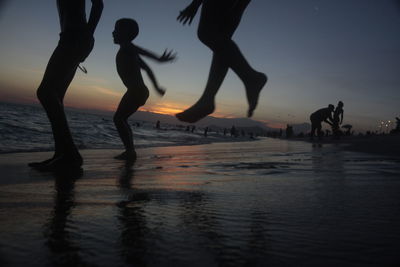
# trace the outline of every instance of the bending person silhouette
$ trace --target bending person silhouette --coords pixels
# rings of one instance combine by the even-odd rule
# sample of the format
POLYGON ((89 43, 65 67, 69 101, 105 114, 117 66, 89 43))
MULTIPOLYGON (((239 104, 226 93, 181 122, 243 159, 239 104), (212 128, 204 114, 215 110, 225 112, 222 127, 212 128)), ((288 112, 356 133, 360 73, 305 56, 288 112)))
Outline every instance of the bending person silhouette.
POLYGON ((310 138, 313 139, 313 138, 317 129, 317 134, 320 139, 322 136, 322 131, 321 133, 322 126, 322 122, 325 122, 332 126, 332 121, 333 121, 332 117, 332 113, 334 110, 334 105, 330 104, 327 108, 323 108, 318 110, 311 114, 310 118, 311 122, 311 131, 310 138))
POLYGON ((66 92, 74 76, 80 62, 83 62, 90 53, 94 44, 94 40, 93 35, 102 13, 103 5, 103 0, 91 0, 92 6, 89 19, 86 21, 85 0, 57 0, 57 4, 59 15, 61 30, 59 42, 49 61, 41 83, 37 91, 37 96, 39 100, 46 112, 51 124, 55 145, 55 152, 53 157, 42 162, 29 163, 29 166, 45 171, 49 171, 66 168, 75 167, 80 167, 83 162, 82 158, 78 150, 73 141, 68 125, 64 110, 63 101, 66 92))
POLYGON ((165 51, 160 57, 135 45, 131 42, 138 36, 139 28, 137 22, 131 19, 121 19, 116 22, 114 32, 113 30, 114 43, 120 45, 116 58, 116 63, 117 71, 122 81, 127 88, 127 91, 122 98, 114 116, 114 123, 126 150, 121 154, 115 157, 117 159, 128 160, 132 160, 136 159, 136 153, 134 148, 132 131, 127 120, 141 106, 145 104, 149 94, 149 92, 143 80, 140 69, 142 69, 146 71, 155 89, 160 95, 164 95, 165 90, 160 88, 152 71, 148 65, 141 59, 140 54, 160 62, 165 62, 172 61, 175 57, 171 52, 165 51))
POLYGON ((193 123, 201 119, 214 112, 215 108, 215 97, 230 67, 243 82, 245 87, 247 99, 249 106, 247 116, 251 117, 257 105, 260 92, 267 81, 267 76, 263 73, 257 71, 252 68, 245 58, 232 37, 240 22, 242 16, 246 8, 251 0, 193 0, 193 2, 181 12, 177 19, 185 25, 187 23, 190 25, 201 4, 202 6, 201 15, 198 28, 198 38, 213 51, 213 55, 207 83, 204 92, 198 101, 192 106, 186 110, 175 115, 179 120, 190 123, 193 123))

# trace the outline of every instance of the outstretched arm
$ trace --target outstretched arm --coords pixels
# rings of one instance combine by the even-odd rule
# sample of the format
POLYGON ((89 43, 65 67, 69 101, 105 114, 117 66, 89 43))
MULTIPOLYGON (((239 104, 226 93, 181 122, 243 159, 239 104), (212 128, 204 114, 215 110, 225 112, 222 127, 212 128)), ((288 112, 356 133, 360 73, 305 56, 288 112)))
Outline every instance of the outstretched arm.
POLYGON ((203 1, 204 0, 193 0, 192 3, 183 10, 182 10, 177 18, 177 20, 183 24, 184 26, 187 22, 190 25, 192 22, 199 8, 203 1))
POLYGON ((89 31, 93 34, 94 34, 96 28, 101 16, 103 9, 103 0, 91 0, 92 4, 92 7, 90 12, 90 16, 88 22, 89 31))
POLYGON ((325 122, 330 125, 332 126, 333 124, 332 125, 333 119, 331 115, 329 115, 325 120, 324 118, 324 122, 325 122))
POLYGON ((172 50, 170 51, 165 50, 163 54, 160 56, 158 56, 154 53, 137 46, 135 46, 139 54, 160 62, 165 62, 172 61, 176 58, 176 54, 175 52, 174 55, 172 50))
POLYGON ((147 65, 145 61, 143 61, 139 56, 139 60, 140 68, 147 72, 146 73, 153 84, 154 88, 157 92, 158 93, 162 96, 165 94, 165 89, 164 89, 160 87, 154 74, 150 67, 147 65))

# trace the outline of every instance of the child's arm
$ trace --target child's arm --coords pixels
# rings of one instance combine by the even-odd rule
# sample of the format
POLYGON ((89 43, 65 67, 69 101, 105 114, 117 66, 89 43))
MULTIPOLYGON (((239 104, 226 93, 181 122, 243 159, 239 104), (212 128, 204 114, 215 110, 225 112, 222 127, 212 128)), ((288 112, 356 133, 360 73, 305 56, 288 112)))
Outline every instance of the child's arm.
POLYGON ((135 46, 138 52, 138 54, 142 55, 157 61, 160 62, 164 62, 173 61, 176 57, 176 53, 173 54, 173 53, 172 49, 171 51, 165 50, 163 54, 160 56, 158 56, 154 53, 137 46, 135 46))
POLYGON ((150 67, 139 57, 139 61, 140 67, 141 68, 146 71, 147 74, 149 78, 153 84, 154 87, 157 92, 158 93, 162 96, 164 95, 166 90, 160 87, 154 74, 150 67))
POLYGON ((199 8, 203 1, 204 0, 193 0, 192 3, 183 10, 182 10, 177 18, 177 20, 183 24, 184 25, 188 22, 189 26, 191 24, 199 8))
POLYGON ((91 9, 89 18, 88 23, 89 30, 93 35, 94 33, 101 16, 103 9, 103 0, 91 0, 92 4, 92 8, 91 9))

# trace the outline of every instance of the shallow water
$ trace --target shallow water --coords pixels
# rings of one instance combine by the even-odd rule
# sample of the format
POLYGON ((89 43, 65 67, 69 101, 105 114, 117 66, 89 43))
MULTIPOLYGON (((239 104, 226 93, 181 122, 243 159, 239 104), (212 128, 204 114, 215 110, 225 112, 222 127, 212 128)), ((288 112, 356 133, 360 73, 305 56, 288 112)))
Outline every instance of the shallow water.
POLYGON ((140 158, 133 166, 109 159, 118 151, 107 150, 84 151, 85 165, 83 174, 45 175, 21 167, 33 154, 15 154, 15 163, 0 157, 2 170, 15 168, 14 174, 23 177, 14 184, 4 180, 0 188, 0 262, 1 266, 75 264, 101 266, 158 265, 234 266, 399 266, 400 230, 399 226, 400 212, 400 169, 398 160, 343 151, 333 146, 313 147, 307 143, 267 139, 260 141, 247 143, 226 143, 185 147, 146 148, 139 151, 140 158))
MULTIPOLYGON (((43 109, 40 106, 0 103, 0 153, 51 151, 55 149, 50 124, 43 109)), ((155 123, 153 123, 135 119, 135 113, 129 120, 130 125, 133 130, 135 146, 140 148, 147 147, 154 147, 180 145, 188 145, 207 144, 213 142, 231 142, 234 140, 250 140, 249 137, 233 138, 214 131, 208 133, 207 139, 203 134, 203 129, 198 129, 193 132, 185 131, 184 125, 178 126, 161 122, 162 129, 155 129, 155 123)), ((67 108, 66 113, 73 138, 75 143, 79 149, 122 149, 123 147, 121 140, 114 125, 112 117, 113 113, 96 114, 67 108)))

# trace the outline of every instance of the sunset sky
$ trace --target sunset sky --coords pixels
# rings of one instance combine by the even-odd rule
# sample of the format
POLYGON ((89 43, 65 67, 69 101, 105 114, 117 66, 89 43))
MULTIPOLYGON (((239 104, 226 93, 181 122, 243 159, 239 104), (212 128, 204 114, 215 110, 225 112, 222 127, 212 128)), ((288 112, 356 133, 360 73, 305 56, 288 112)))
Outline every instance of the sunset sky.
MULTIPOLYGON (((345 123, 353 124, 357 130, 376 130, 380 120, 393 120, 400 112, 400 10, 396 0, 252 0, 234 37, 244 54, 255 69, 266 73, 270 80, 261 95, 254 119, 276 126, 292 123, 308 122, 310 113, 331 103, 336 105, 339 100, 344 101, 345 123)), ((95 35, 96 41, 94 50, 83 65, 89 70, 87 75, 78 71, 65 99, 66 106, 89 109, 111 110, 115 109, 125 89, 116 72, 115 57, 118 47, 113 43, 111 34, 116 20, 122 17, 129 17, 138 20, 140 33, 134 43, 160 54, 166 47, 179 53, 177 61, 170 64, 157 64, 148 60, 161 85, 167 89, 166 95, 160 99, 151 88, 151 96, 142 110, 171 114, 181 111, 195 102, 201 94, 205 85, 211 60, 211 51, 198 40, 196 35, 198 15, 191 26, 183 26, 176 21, 177 14, 191 1, 179 0, 104 0, 105 7, 95 35)), ((37 102, 35 92, 40 82, 48 60, 58 41, 59 25, 55 0, 14 0, 0 1, 0 101, 29 103, 37 102)), ((230 71, 217 97, 217 109, 214 115, 220 117, 245 117, 247 107, 243 86, 239 79, 230 71)), ((90 0, 86 7, 90 9, 90 0)))

